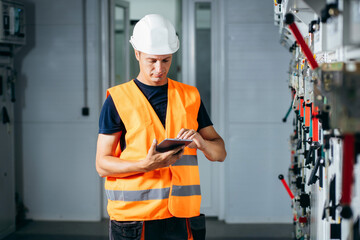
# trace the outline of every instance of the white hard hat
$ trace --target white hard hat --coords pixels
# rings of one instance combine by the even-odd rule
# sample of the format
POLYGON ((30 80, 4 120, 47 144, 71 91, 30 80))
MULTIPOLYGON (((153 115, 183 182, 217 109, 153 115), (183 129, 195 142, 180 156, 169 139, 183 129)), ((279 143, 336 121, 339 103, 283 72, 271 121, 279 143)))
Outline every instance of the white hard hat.
POLYGON ((130 39, 130 42, 135 50, 149 54, 159 55, 163 55, 175 53, 179 48, 179 40, 177 36, 174 28, 170 21, 166 19, 160 15, 156 14, 150 14, 142 18, 134 27, 133 34, 130 39))

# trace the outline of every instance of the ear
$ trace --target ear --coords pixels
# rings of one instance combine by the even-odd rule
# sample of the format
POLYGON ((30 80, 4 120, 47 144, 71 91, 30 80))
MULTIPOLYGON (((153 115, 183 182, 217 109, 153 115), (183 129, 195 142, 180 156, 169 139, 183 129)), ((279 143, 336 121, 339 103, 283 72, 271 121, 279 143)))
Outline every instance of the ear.
POLYGON ((137 59, 138 62, 140 57, 140 52, 138 50, 134 50, 136 59, 137 59))

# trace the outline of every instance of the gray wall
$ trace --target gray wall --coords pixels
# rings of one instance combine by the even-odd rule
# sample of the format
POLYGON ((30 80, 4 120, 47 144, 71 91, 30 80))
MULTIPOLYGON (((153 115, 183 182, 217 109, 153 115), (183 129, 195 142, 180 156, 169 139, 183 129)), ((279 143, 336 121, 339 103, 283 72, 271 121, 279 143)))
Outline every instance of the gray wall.
POLYGON ((28 44, 16 57, 21 60, 16 63, 19 75, 17 84, 18 100, 16 104, 16 179, 17 185, 16 189, 20 194, 28 210, 27 218, 39 220, 99 220, 101 216, 101 192, 100 181, 95 169, 95 154, 98 118, 100 109, 99 88, 100 83, 99 76, 99 8, 96 0, 87 0, 87 49, 88 103, 90 110, 90 116, 82 116, 81 111, 84 104, 84 92, 82 10, 81 0, 26 0, 28 44))
POLYGON ((226 162, 226 179, 225 218, 227 222, 291 222, 289 207, 291 202, 278 178, 278 173, 286 173, 290 159, 288 141, 291 130, 291 124, 283 124, 281 120, 290 104, 290 94, 287 88, 287 68, 290 56, 287 50, 280 46, 278 32, 273 23, 273 2, 264 0, 245 1, 227 0, 225 6, 226 81, 227 85, 226 89, 227 114, 226 118, 227 134, 226 138, 228 154, 226 162))

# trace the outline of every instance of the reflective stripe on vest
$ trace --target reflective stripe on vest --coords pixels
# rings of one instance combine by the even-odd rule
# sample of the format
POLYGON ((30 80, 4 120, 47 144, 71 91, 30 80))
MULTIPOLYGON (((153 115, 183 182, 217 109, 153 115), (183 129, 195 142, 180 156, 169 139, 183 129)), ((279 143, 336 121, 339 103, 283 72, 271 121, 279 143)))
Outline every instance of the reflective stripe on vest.
MULTIPOLYGON (((174 216, 186 218, 198 216, 200 212, 201 197, 200 190, 200 180, 196 150, 185 147, 183 156, 175 163, 168 167, 158 169, 148 172, 122 178, 108 177, 105 182, 105 188, 108 199, 108 212, 112 220, 123 221, 133 221, 162 219, 174 216)), ((115 156, 127 161, 140 161, 146 158, 149 149, 154 139, 160 142, 166 138, 175 138, 182 128, 193 129, 198 129, 197 117, 200 104, 200 97, 197 88, 168 79, 168 106, 166 116, 165 128, 147 99, 133 81, 110 88, 107 94, 111 96, 115 106, 126 129, 125 142, 126 148, 121 152, 118 146, 115 156)))
POLYGON ((193 155, 183 155, 178 161, 171 165, 174 166, 197 166, 198 164, 197 157, 193 155))
MULTIPOLYGON (((170 188, 165 188, 161 189, 151 189, 135 191, 130 191, 110 190, 106 190, 106 194, 109 200, 116 201, 142 201, 151 200, 164 199, 169 198, 170 188)), ((200 189, 200 185, 192 185, 178 186, 174 185, 172 188, 172 196, 184 196, 201 195, 200 189)))
POLYGON ((173 185, 172 190, 172 195, 175 196, 186 196, 201 195, 200 189, 200 185, 189 185, 181 186, 173 185))
POLYGON ((162 189, 151 189, 135 191, 130 191, 110 190, 106 190, 106 194, 109 200, 116 201, 141 201, 150 200, 165 199, 169 197, 170 189, 171 188, 164 188, 162 189))

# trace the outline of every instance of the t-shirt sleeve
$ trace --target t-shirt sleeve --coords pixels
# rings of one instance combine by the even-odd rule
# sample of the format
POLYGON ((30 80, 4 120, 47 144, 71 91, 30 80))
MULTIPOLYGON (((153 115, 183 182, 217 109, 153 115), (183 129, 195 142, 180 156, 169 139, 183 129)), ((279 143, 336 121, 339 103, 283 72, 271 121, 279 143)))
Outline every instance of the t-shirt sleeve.
POLYGON ((199 109, 197 121, 198 121, 198 131, 203 128, 210 126, 214 125, 213 124, 211 120, 202 101, 201 100, 201 104, 199 109))
POLYGON ((118 132, 125 130, 124 124, 123 123, 117 111, 111 95, 109 95, 105 101, 102 108, 100 115, 99 122, 99 133, 104 134, 110 134, 118 132))

